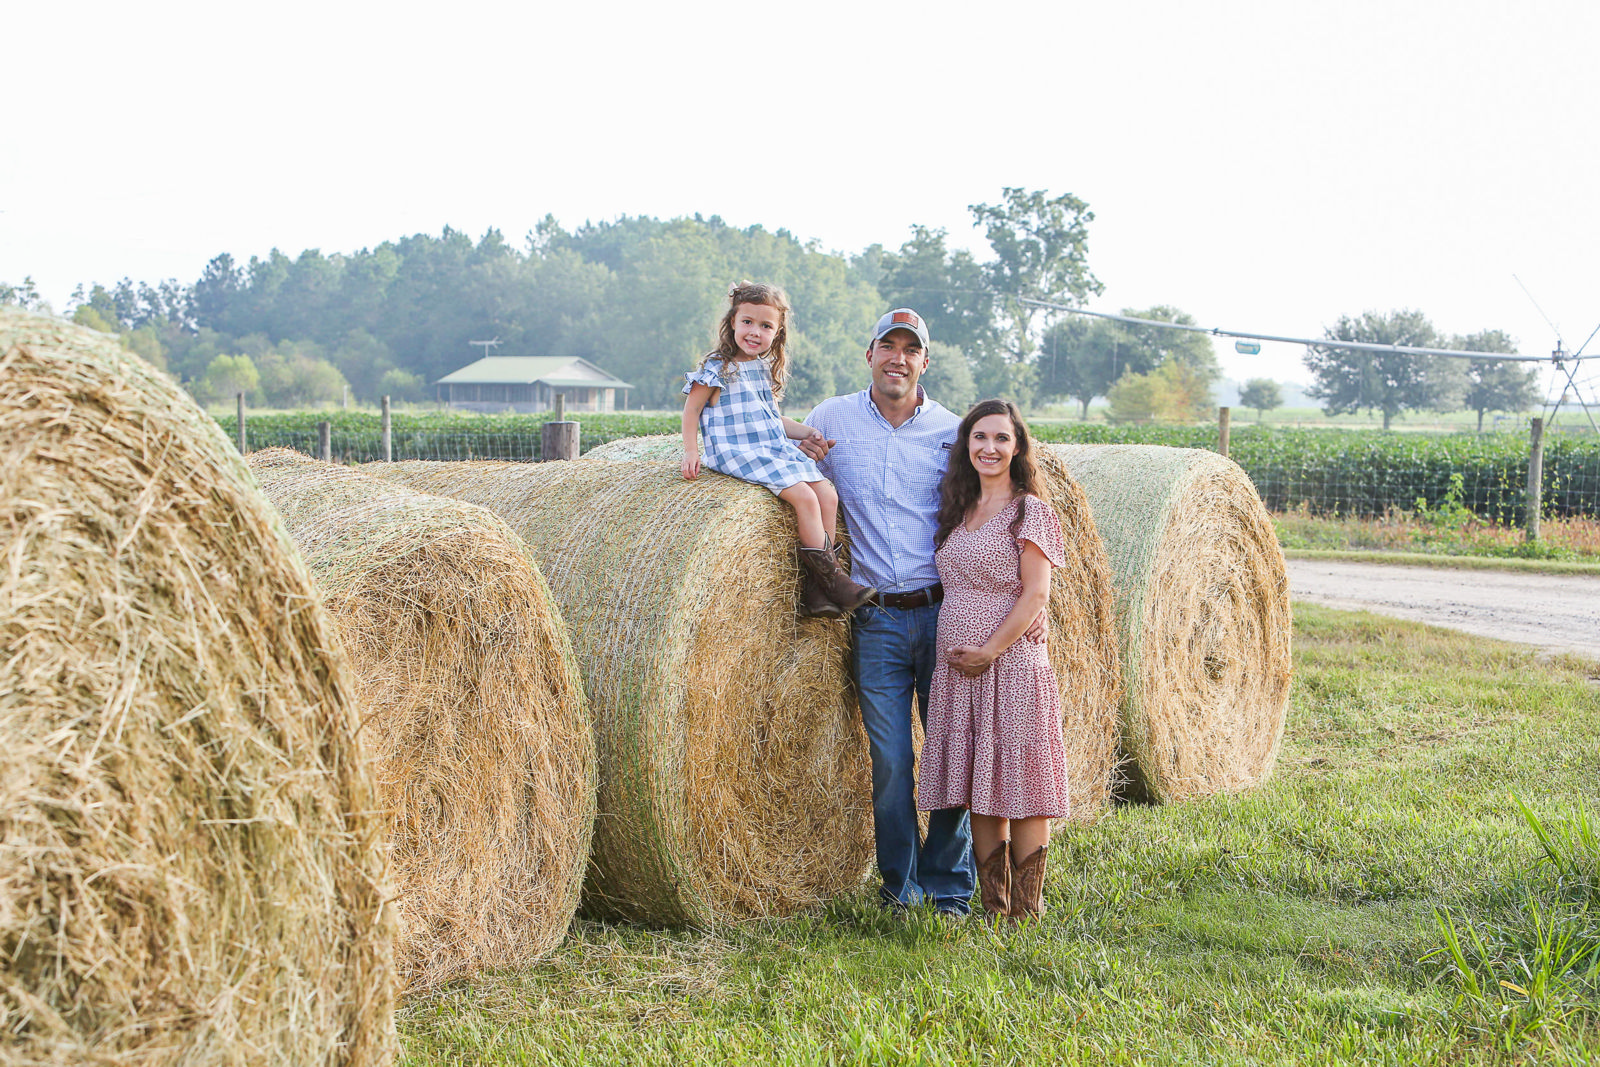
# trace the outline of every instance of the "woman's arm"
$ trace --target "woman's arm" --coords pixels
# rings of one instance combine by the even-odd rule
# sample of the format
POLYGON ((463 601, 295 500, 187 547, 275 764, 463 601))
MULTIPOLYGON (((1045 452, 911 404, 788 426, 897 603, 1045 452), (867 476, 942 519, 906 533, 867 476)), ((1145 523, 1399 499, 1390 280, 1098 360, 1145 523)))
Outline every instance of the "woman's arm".
POLYGON ((684 478, 692 480, 699 475, 701 464, 698 437, 698 426, 701 413, 707 404, 713 402, 720 390, 700 382, 693 382, 686 398, 682 418, 682 432, 684 451, 681 468, 684 478))
POLYGON ((1039 547, 1033 541, 1024 541, 1018 572, 1024 587, 1016 602, 996 630, 982 646, 955 646, 947 653, 950 664, 963 674, 973 678, 980 675, 1007 649, 1027 631, 1049 602, 1051 564, 1039 547))

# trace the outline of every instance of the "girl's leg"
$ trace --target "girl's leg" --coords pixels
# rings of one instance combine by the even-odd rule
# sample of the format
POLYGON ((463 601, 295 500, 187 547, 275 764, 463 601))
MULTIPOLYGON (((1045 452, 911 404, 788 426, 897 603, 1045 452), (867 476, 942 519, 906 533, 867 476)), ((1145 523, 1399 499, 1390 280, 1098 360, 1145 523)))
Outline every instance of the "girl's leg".
POLYGON ((821 481, 810 484, 819 502, 821 522, 830 540, 837 529, 839 500, 835 489, 828 481, 821 481))
POLYGON ((821 507, 816 493, 811 484, 800 482, 785 489, 777 495, 793 508, 796 514, 799 543, 803 548, 823 549, 832 530, 824 526, 821 507))

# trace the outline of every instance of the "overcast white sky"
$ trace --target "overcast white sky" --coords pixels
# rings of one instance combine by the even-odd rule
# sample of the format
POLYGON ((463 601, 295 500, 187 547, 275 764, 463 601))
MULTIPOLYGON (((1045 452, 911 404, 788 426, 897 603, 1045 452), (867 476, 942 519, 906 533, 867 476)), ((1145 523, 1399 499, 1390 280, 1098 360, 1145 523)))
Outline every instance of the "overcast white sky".
MULTIPOLYGON (((172 277, 191 283, 212 255, 351 251, 412 232, 499 227, 516 243, 548 211, 568 226, 628 214, 719 214, 735 225, 762 224, 850 253, 876 240, 896 247, 917 223, 948 228, 953 242, 985 252, 966 209, 1012 185, 1078 194, 1094 209, 1089 262, 1106 287, 1095 309, 1173 303, 1205 325, 1313 337, 1342 313, 1419 307, 1445 332, 1507 329, 1528 353, 1548 353, 1554 336, 1512 277, 1519 275, 1574 348, 1600 323, 1600 197, 1596 190, 1600 100, 1591 66, 1600 13, 1594 0, 1410 2, 878 4, 484 4, 470 1, 427 5, 101 3, 12 5, 4 17, 11 114, 0 150, 0 282, 32 275, 60 310, 76 283, 172 277)), ((1269 345, 1254 359, 1216 345, 1229 374, 1305 380, 1298 347, 1269 345)))

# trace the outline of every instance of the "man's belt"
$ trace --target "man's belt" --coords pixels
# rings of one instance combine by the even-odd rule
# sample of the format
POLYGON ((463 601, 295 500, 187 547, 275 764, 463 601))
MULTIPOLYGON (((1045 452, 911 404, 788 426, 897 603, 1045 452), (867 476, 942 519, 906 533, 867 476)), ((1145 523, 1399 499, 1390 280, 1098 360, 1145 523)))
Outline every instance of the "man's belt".
POLYGON ((910 609, 936 604, 942 601, 944 594, 942 583, 935 583, 927 587, 909 592, 897 593, 881 593, 873 599, 872 603, 884 608, 910 609))

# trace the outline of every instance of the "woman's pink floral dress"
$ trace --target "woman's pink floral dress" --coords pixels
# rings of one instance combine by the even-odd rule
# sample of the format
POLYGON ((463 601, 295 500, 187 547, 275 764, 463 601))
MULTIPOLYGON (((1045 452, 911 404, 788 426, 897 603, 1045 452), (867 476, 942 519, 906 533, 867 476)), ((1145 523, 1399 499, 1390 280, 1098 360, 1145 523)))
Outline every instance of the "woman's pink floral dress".
POLYGON ((918 784, 919 809, 966 807, 975 813, 1012 819, 1039 816, 1056 818, 1068 815, 1068 788, 1058 685, 1045 646, 1020 638, 976 678, 968 678, 948 664, 947 652, 956 645, 983 645, 1011 610, 1022 590, 1019 568, 1023 540, 1036 543, 1054 568, 1064 564, 1063 533, 1053 507, 1033 496, 1019 497, 973 532, 958 524, 935 556, 945 594, 938 621, 938 661, 934 670, 918 784), (1026 500, 1023 523, 1014 538, 1010 531, 1014 511, 1026 500))

